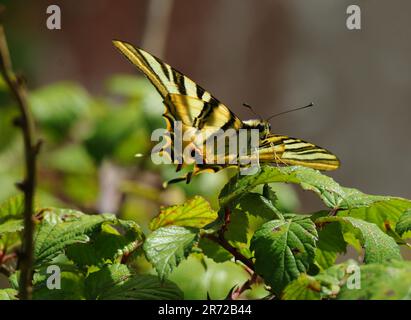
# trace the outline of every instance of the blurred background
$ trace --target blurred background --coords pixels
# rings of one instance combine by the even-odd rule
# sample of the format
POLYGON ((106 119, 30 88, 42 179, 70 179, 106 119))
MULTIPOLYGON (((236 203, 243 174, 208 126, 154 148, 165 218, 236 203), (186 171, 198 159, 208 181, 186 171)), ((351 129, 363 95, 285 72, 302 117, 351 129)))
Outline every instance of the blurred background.
MULTIPOLYGON (((273 131, 313 142, 334 152, 342 161, 341 169, 329 174, 342 185, 357 188, 366 193, 398 196, 411 198, 409 183, 411 179, 411 150, 408 146, 411 112, 411 43, 409 39, 411 2, 404 0, 364 0, 359 3, 362 11, 362 30, 351 31, 346 28, 346 9, 353 1, 303 0, 213 0, 201 1, 179 0, 123 0, 45 1, 1 0, 1 19, 4 24, 15 69, 23 73, 31 93, 30 100, 40 136, 46 141, 40 157, 38 202, 42 205, 77 208, 87 212, 113 212, 127 219, 137 220, 144 228, 161 206, 180 203, 193 194, 200 194, 216 205, 218 192, 232 172, 225 170, 217 174, 204 174, 196 177, 190 185, 175 185, 165 190, 161 186, 163 181, 175 177, 174 168, 168 166, 160 167, 152 165, 149 157, 135 158, 136 153, 149 154, 151 149, 150 136, 152 129, 165 126, 162 118, 163 106, 160 98, 149 83, 111 44, 112 38, 128 41, 153 53, 200 84, 229 107, 242 119, 253 118, 252 114, 240 105, 247 102, 263 117, 314 101, 315 107, 272 119, 273 131), (46 8, 53 3, 61 6, 62 30, 48 30, 46 26, 46 8)), ((22 176, 22 159, 21 138, 17 129, 10 126, 16 109, 0 81, 0 202, 16 193, 14 185, 22 176)), ((217 288, 223 277, 233 277, 233 284, 247 275, 231 263, 220 269, 210 262, 211 267, 204 271, 200 262, 191 258, 172 275, 177 278, 187 276, 187 272, 212 272, 192 284, 193 288, 183 288, 191 298, 205 297, 205 292, 214 285, 213 294, 222 296, 228 288, 217 288)), ((303 193, 288 186, 276 186, 283 207, 287 210, 308 212, 319 208, 320 202, 311 194, 303 193)))

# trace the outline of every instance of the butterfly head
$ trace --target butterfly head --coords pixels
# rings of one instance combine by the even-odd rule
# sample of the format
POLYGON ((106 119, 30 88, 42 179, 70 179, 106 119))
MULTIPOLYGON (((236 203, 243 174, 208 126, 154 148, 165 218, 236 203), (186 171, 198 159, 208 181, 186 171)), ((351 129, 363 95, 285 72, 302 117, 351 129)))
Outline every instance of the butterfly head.
POLYGON ((258 129, 261 138, 264 138, 270 133, 271 129, 271 124, 267 121, 259 119, 253 119, 244 121, 243 122, 247 128, 252 129, 258 129))

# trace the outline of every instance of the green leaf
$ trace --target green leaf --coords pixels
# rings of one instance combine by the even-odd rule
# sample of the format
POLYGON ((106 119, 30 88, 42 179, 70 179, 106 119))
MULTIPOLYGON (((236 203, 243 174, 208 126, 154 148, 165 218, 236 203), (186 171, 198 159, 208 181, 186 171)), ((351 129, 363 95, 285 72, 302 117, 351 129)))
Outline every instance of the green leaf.
POLYGON ((147 275, 136 275, 131 272, 126 265, 118 264, 107 266, 96 272, 90 274, 86 279, 85 283, 87 299, 110 300, 161 300, 182 299, 183 295, 181 291, 175 284, 168 280, 160 281, 157 276, 147 275))
POLYGON ((77 210, 60 208, 48 207, 50 208, 45 208, 41 210, 40 215, 41 219, 52 225, 53 225, 67 221, 74 221, 79 219, 86 215, 85 214, 77 210))
POLYGON ((36 285, 33 290, 33 300, 80 300, 84 299, 84 275, 78 271, 74 272, 61 270, 60 275, 60 289, 49 289, 46 284, 48 277, 52 274, 46 274, 44 280, 36 285))
POLYGON ((190 255, 187 259, 180 264, 171 274, 170 279, 174 282, 183 290, 185 299, 196 300, 205 300, 209 298, 213 300, 222 300, 226 298, 230 290, 234 287, 245 282, 249 279, 249 275, 241 265, 228 261, 221 263, 217 263, 205 257, 200 260, 196 255, 190 255))
POLYGON ((1 203, 0 208, 0 250, 8 249, 8 251, 13 249, 14 246, 18 245, 20 236, 17 232, 22 230, 24 227, 22 218, 24 210, 24 197, 21 193, 19 195, 12 197, 1 203))
POLYGON ((38 229, 35 239, 34 254, 35 256, 36 266, 54 257, 69 245, 80 242, 87 242, 90 240, 89 236, 100 228, 101 224, 107 221, 115 221, 115 215, 103 214, 105 215, 84 215, 72 220, 61 223, 51 224, 48 220, 43 220, 38 229))
POLYGON ((272 189, 272 187, 268 184, 264 184, 263 189, 263 196, 268 200, 274 205, 278 198, 276 194, 272 189))
POLYGON ((195 197, 185 202, 184 204, 163 208, 158 216, 153 219, 150 224, 150 229, 155 230, 161 227, 165 227, 170 225, 174 225, 186 227, 202 228, 219 218, 217 212, 212 209, 209 203, 203 198, 199 196, 195 196, 195 197))
POLYGON ((108 224, 103 224, 100 232, 92 235, 90 241, 86 243, 78 243, 71 245, 66 248, 66 255, 79 266, 99 266, 105 263, 113 263, 124 255, 134 251, 143 244, 143 235, 138 225, 132 221, 127 221, 127 225, 123 222, 120 232, 108 224))
POLYGON ((171 272, 181 261, 187 257, 198 237, 197 230, 178 226, 170 226, 168 227, 163 227, 156 230, 148 236, 143 246, 147 258, 155 268, 160 278, 163 279, 167 277, 171 272))
POLYGON ((290 283, 284 290, 282 294, 281 299, 286 300, 321 300, 321 284, 313 277, 303 273, 295 280, 290 283))
POLYGON ((408 200, 396 198, 383 197, 383 200, 379 200, 379 196, 372 196, 363 195, 359 197, 364 200, 371 196, 371 202, 365 202, 363 207, 360 202, 356 202, 355 206, 345 210, 338 210, 338 216, 347 216, 359 219, 376 224, 380 229, 387 233, 392 230, 395 230, 396 225, 401 215, 409 209, 411 208, 411 202, 408 200))
POLYGON ((21 236, 19 233, 15 232, 6 232, 0 235, 0 250, 6 253, 10 253, 14 251, 20 246, 21 242, 21 236))
POLYGON ((232 241, 244 243, 248 242, 247 232, 249 225, 248 215, 244 212, 239 210, 232 210, 230 217, 230 222, 224 235, 227 240, 232 241))
POLYGON ((59 267, 61 271, 71 272, 76 273, 83 273, 65 254, 61 253, 39 267, 36 271, 33 276, 33 284, 35 288, 36 285, 45 286, 45 281, 49 276, 50 273, 47 272, 47 268, 52 265, 59 267))
POLYGON ((364 262, 367 263, 381 263, 388 260, 400 260, 402 259, 399 248, 394 239, 384 233, 374 224, 354 218, 337 216, 335 217, 325 217, 315 220, 316 224, 327 222, 339 222, 343 224, 343 227, 348 228, 348 231, 354 233, 361 242, 364 249, 365 249, 364 262))
POLYGON ((281 167, 263 166, 258 174, 252 175, 242 176, 238 179, 237 176, 233 177, 227 185, 223 189, 220 195, 220 203, 222 207, 237 198, 239 198, 247 192, 262 184, 277 182, 284 182, 300 184, 303 189, 313 191, 318 194, 329 207, 339 207, 343 200, 345 194, 342 188, 335 182, 331 178, 321 174, 319 171, 298 166, 281 167))
POLYGON ((346 285, 342 286, 340 293, 337 298, 341 300, 411 300, 411 263, 408 261, 393 261, 388 263, 363 265, 360 268, 360 278, 359 289, 354 289, 350 288, 346 285))
POLYGON ((218 263, 221 263, 229 260, 233 257, 229 252, 213 241, 209 239, 205 238, 201 238, 199 242, 199 247, 205 255, 213 260, 218 263))
POLYGON ((408 210, 400 216, 398 223, 397 223, 395 231, 400 235, 402 235, 407 232, 410 231, 411 231, 411 210, 408 210))
POLYGON ((60 139, 64 137, 68 132, 68 131, 79 118, 85 116, 89 111, 89 107, 91 103, 90 97, 84 88, 74 83, 68 82, 63 82, 50 85, 31 92, 29 100, 34 117, 40 124, 42 129, 46 130, 49 133, 55 138, 60 139))
POLYGON ((0 208, 0 224, 10 219, 18 218, 22 218, 24 210, 24 196, 19 194, 19 195, 12 197, 1 203, 0 208))
POLYGON ((84 300, 83 292, 84 282, 84 277, 81 273, 65 272, 60 272, 61 289, 55 289, 51 290, 43 286, 33 292, 33 299, 36 300, 84 300))
POLYGON ((341 225, 338 223, 330 223, 321 227, 318 231, 318 239, 315 257, 315 261, 322 270, 327 269, 333 265, 339 253, 342 253, 346 251, 346 247, 347 245, 344 239, 341 225))
POLYGON ((68 174, 80 174, 91 175, 95 174, 96 170, 93 162, 90 156, 87 152, 84 146, 79 144, 71 143, 72 144, 67 144, 55 150, 49 152, 47 158, 44 159, 44 165, 54 170, 68 174))
POLYGON ((238 207, 243 211, 255 216, 259 216, 267 220, 277 219, 282 217, 278 210, 274 207, 271 201, 262 195, 257 193, 248 193, 242 197, 239 202, 238 207))
MULTIPOLYGON (((84 299, 84 273, 79 269, 63 254, 60 254, 49 261, 36 268, 33 277, 33 300, 77 300, 84 299), (60 289, 52 289, 48 287, 47 282, 52 275, 57 276, 55 267, 59 267, 60 277, 60 289), (49 269, 50 265, 54 267, 53 269, 49 269)), ((15 272, 9 279, 13 286, 18 286, 19 273, 15 272)), ((55 284, 55 280, 51 283, 55 284)))
POLYGON ((321 227, 318 232, 319 239, 317 243, 317 247, 322 250, 329 251, 338 252, 336 253, 341 253, 345 252, 346 248, 346 244, 343 237, 341 225, 337 223, 328 223, 321 227))
MULTIPOLYGON (((143 127, 142 112, 141 108, 139 108, 134 104, 124 106, 121 108, 110 108, 109 106, 105 106, 105 113, 96 118, 94 126, 89 136, 85 141, 85 147, 96 163, 100 163, 104 158, 114 156, 121 143, 131 137, 135 131, 143 127)), ((133 158, 136 153, 141 152, 138 148, 146 143, 144 139, 140 139, 139 144, 135 144, 135 150, 130 151, 129 157, 133 158)))
POLYGON ((383 217, 395 222, 396 218, 407 208, 411 208, 411 202, 401 198, 367 195, 357 190, 342 187, 331 178, 320 173, 319 171, 298 166, 281 167, 263 166, 258 174, 238 177, 234 176, 224 188, 220 194, 220 205, 223 207, 236 202, 257 186, 263 184, 277 182, 282 182, 298 184, 305 190, 309 190, 315 192, 329 208, 336 210, 347 210, 347 214, 362 215, 364 220, 373 217, 381 220, 378 213, 379 209, 372 210, 374 205, 379 206, 376 208, 384 207, 385 212, 383 217), (355 208, 363 208, 356 213, 355 208), (363 207, 370 208, 364 211, 363 207))
POLYGON ((19 231, 20 231, 24 228, 22 219, 15 219, 13 220, 9 220, 2 224, 0 224, 0 235, 7 233, 13 233, 19 231))
POLYGON ((18 300, 17 297, 18 291, 14 289, 10 288, 5 288, 7 289, 0 289, 0 300, 18 300))
POLYGON ((255 233, 251 241, 251 249, 255 251, 255 265, 257 273, 263 277, 266 283, 270 285, 275 293, 279 294, 284 287, 291 281, 297 278, 302 273, 306 273, 310 265, 314 259, 316 243, 318 235, 314 224, 310 219, 303 217, 298 217, 284 221, 278 220, 270 221, 262 225, 255 233))
POLYGON ((322 250, 317 248, 315 254, 315 262, 316 266, 321 270, 324 270, 330 267, 334 264, 337 259, 338 255, 338 253, 331 251, 322 250))
POLYGON ((335 298, 340 291, 340 287, 346 279, 347 271, 349 265, 356 264, 350 261, 344 263, 339 265, 335 265, 328 269, 323 271, 314 277, 303 273, 295 280, 290 283, 282 292, 281 299, 286 300, 318 300, 326 298, 335 298))

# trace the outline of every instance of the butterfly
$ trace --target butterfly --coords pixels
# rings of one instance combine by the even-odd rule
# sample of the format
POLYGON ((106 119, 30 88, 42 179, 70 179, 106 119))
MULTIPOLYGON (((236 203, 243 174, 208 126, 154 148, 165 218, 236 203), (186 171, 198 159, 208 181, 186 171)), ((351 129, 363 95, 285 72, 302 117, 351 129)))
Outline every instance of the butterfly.
MULTIPOLYGON (((259 163, 268 163, 290 165, 300 165, 320 170, 335 170, 340 166, 340 162, 336 156, 327 150, 306 141, 282 135, 271 133, 271 126, 268 121, 257 119, 242 121, 227 107, 207 91, 183 74, 153 55, 126 42, 114 40, 113 44, 121 53, 147 77, 157 90, 163 99, 165 110, 163 116, 166 121, 168 133, 174 134, 174 121, 181 121, 183 132, 194 129, 198 132, 210 134, 220 129, 224 130, 233 129, 237 131, 241 129, 257 129, 259 133, 258 149, 257 150, 259 163)), ((216 172, 231 165, 227 164, 202 163, 194 165, 194 169, 185 176, 174 180, 172 182, 185 181, 189 183, 192 176, 206 172, 216 172)), ((182 168, 181 162, 177 167, 177 172, 182 168)), ((169 157, 173 159, 173 148, 169 157)), ((173 144, 173 137, 169 143, 173 144)))

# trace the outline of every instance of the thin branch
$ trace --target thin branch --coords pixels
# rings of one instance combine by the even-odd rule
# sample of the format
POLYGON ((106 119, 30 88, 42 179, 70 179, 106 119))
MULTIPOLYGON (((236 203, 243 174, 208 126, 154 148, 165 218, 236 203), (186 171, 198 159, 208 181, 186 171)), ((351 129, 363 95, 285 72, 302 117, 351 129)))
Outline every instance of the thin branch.
POLYGON ((241 295, 242 293, 251 288, 252 285, 257 282, 258 277, 256 273, 254 272, 250 279, 249 279, 242 285, 233 291, 231 295, 231 299, 234 300, 238 299, 241 295))
POLYGON ((234 256, 235 260, 243 263, 246 270, 250 275, 250 279, 248 280, 241 286, 236 288, 231 292, 230 297, 233 300, 237 299, 243 292, 251 288, 251 285, 257 281, 258 277, 257 273, 255 271, 255 267, 253 261, 242 254, 225 239, 224 235, 228 228, 228 226, 231 220, 231 209, 226 206, 224 214, 224 223, 217 233, 217 236, 212 234, 205 235, 205 237, 217 243, 234 256))
POLYGON ((4 30, 2 25, 0 25, 0 71, 10 90, 17 102, 20 112, 20 116, 15 122, 22 130, 24 143, 25 165, 25 179, 16 185, 24 192, 24 226, 21 252, 19 258, 20 269, 19 294, 20 299, 31 299, 32 287, 33 244, 34 220, 33 222, 34 201, 36 181, 36 159, 41 143, 34 141, 34 122, 30 112, 27 97, 27 91, 23 80, 15 75, 13 71, 4 30))
POLYGON ((215 242, 221 246, 226 250, 232 254, 236 260, 240 261, 253 272, 254 272, 254 264, 251 259, 249 259, 243 255, 235 248, 225 239, 224 234, 227 231, 228 225, 230 222, 231 212, 230 208, 226 207, 225 210, 225 214, 224 223, 220 230, 218 232, 218 236, 211 234, 209 234, 205 235, 205 237, 215 242))
POLYGON ((217 243, 234 256, 235 260, 242 262, 245 265, 252 270, 254 270, 254 263, 249 259, 236 250, 236 248, 235 248, 229 244, 227 240, 223 238, 223 239, 214 235, 210 234, 206 234, 205 237, 217 243))

